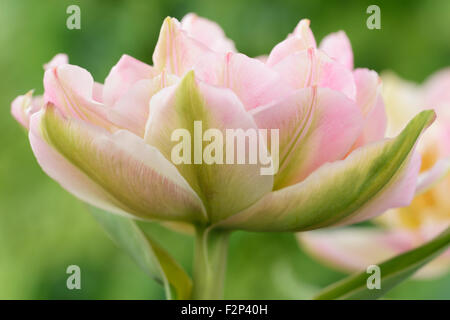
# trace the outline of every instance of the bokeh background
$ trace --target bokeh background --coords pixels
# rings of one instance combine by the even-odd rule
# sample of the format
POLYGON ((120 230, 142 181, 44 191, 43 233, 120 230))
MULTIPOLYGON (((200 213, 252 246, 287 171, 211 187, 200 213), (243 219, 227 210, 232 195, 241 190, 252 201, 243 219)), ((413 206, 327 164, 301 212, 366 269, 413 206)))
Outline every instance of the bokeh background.
MULTIPOLYGON (((336 30, 345 30, 352 42, 356 67, 368 67, 379 71, 390 69, 407 79, 419 82, 438 69, 450 65, 450 0, 417 1, 339 1, 263 0, 229 0, 223 1, 199 0, 98 1, 90 0, 0 0, 0 267, 0 299, 164 299, 163 289, 146 276, 127 255, 117 249, 79 201, 67 193, 41 171, 34 158, 24 131, 10 116, 10 104, 13 98, 33 88, 42 93, 43 64, 60 52, 68 53, 71 62, 89 70, 100 83, 124 52, 150 64, 152 52, 164 17, 171 16, 181 19, 185 13, 194 12, 218 22, 240 50, 250 56, 264 54, 291 32, 300 18, 309 18, 317 40, 336 30), (82 289, 70 291, 66 287, 66 267, 73 264, 80 265, 82 274, 82 289), (66 7, 75 3, 81 7, 81 30, 67 30, 66 25, 66 7), (381 30, 369 30, 366 26, 366 9, 372 3, 381 7, 381 30)), ((237 232, 231 238, 225 297, 240 299, 307 299, 320 288, 345 276, 322 265, 307 256, 299 247, 291 234, 265 234, 237 232)), ((426 281, 409 280, 390 292, 387 298, 413 299, 450 299, 450 273, 440 278, 426 281)), ((146 223, 145 228, 191 272, 192 238, 146 223)))

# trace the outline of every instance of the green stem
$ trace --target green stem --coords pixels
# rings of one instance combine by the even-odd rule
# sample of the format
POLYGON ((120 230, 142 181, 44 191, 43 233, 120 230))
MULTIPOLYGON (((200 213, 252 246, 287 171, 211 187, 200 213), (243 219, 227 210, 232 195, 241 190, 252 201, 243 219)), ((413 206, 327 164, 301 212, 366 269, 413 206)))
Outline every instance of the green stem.
POLYGON ((192 299, 203 300, 209 299, 214 300, 223 299, 223 294, 226 266, 229 234, 231 232, 217 229, 197 227, 196 233, 194 259, 193 276, 194 285, 192 299))

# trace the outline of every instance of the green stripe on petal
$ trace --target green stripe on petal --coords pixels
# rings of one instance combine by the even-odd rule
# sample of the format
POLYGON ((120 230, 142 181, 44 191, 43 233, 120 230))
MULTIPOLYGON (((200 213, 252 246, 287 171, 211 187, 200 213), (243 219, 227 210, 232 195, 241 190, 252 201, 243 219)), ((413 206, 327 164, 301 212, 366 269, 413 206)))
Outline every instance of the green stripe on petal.
POLYGON ((420 161, 412 152, 421 133, 433 122, 435 115, 433 111, 428 110, 418 114, 396 138, 382 141, 363 147, 355 151, 344 160, 326 164, 314 172, 307 178, 298 184, 269 193, 252 206, 220 224, 227 228, 237 228, 254 231, 299 231, 310 230, 335 225, 353 223, 373 217, 392 207, 406 206, 412 199, 416 185, 420 161))
MULTIPOLYGON (((121 130, 112 134, 100 128, 72 119, 66 119, 50 104, 43 113, 40 122, 41 137, 55 150, 76 169, 102 190, 112 206, 118 208, 117 212, 123 212, 145 219, 170 220, 192 222, 202 222, 206 220, 203 206, 199 198, 173 165, 163 157, 161 153, 155 148, 146 144, 142 139, 127 131, 121 130)), ((33 149, 41 167, 70 192, 76 195, 80 195, 79 189, 86 183, 70 177, 67 173, 58 171, 59 165, 55 165, 54 159, 49 158, 48 152, 39 152, 44 146, 36 144, 33 149)), ((83 201, 99 206, 97 201, 80 197, 83 201)), ((108 210, 111 208, 102 208, 108 210)))
MULTIPOLYGON (((173 159, 173 148, 185 140, 189 140, 189 147, 183 148, 190 151, 188 156, 181 161, 175 161, 179 171, 203 201, 210 217, 213 222, 223 219, 240 211, 254 203, 264 195, 272 190, 273 176, 261 175, 260 171, 261 167, 260 163, 251 164, 247 161, 243 164, 226 164, 226 157, 227 129, 253 130, 257 130, 256 123, 235 94, 229 89, 215 87, 201 82, 197 82, 192 71, 187 73, 177 86, 164 89, 154 96, 151 101, 149 119, 146 130, 145 139, 147 143, 158 148, 167 159, 173 159), (223 144, 218 143, 217 152, 222 154, 216 160, 220 160, 224 163, 212 161, 206 163, 204 154, 210 144, 217 139, 221 135, 223 144), (212 136, 211 141, 202 141, 203 135, 210 129, 217 133, 216 137, 212 136), (172 135, 177 132, 184 132, 184 137, 179 139, 172 139, 172 135), (197 152, 198 157, 194 156, 199 149, 201 153, 197 152)), ((248 143, 246 152, 248 156, 248 143)))

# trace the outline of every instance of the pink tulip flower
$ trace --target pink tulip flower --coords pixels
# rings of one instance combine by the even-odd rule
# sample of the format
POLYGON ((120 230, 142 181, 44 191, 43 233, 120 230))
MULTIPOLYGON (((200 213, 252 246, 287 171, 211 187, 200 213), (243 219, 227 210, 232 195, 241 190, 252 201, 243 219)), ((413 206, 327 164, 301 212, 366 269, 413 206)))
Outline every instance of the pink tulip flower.
MULTIPOLYGON (((433 111, 424 111, 414 118, 396 138, 385 138, 386 119, 379 78, 376 72, 365 69, 353 69, 353 55, 349 41, 343 32, 330 35, 317 47, 308 19, 302 21, 286 39, 274 47, 265 61, 236 52, 234 44, 216 24, 190 13, 180 22, 173 18, 165 18, 153 56, 153 67, 124 54, 102 84, 95 82, 87 70, 67 63, 65 56, 59 55, 45 67, 43 97, 33 98, 31 93, 17 98, 12 105, 12 114, 29 132, 31 147, 42 169, 65 189, 83 201, 111 212, 145 220, 181 222, 197 225, 258 231, 298 231, 359 222, 376 216, 391 208, 408 205, 415 193, 421 159, 415 148, 418 138, 434 119, 433 111), (194 121, 201 121, 204 129, 214 129, 224 133, 227 129, 279 129, 279 171, 274 175, 260 175, 261 164, 175 164, 171 161, 172 133, 181 128, 193 133, 194 121)), ((272 151, 272 140, 262 147, 272 151)))

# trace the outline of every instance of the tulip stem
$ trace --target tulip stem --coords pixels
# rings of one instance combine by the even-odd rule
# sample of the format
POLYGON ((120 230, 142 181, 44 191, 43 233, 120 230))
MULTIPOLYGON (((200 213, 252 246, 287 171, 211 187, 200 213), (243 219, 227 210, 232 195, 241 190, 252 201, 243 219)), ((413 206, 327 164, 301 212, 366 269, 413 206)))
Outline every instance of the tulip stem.
POLYGON ((194 287, 193 288, 192 299, 201 300, 209 299, 214 300, 223 299, 223 295, 229 237, 230 231, 211 228, 197 227, 196 233, 194 259, 193 274, 194 287))

